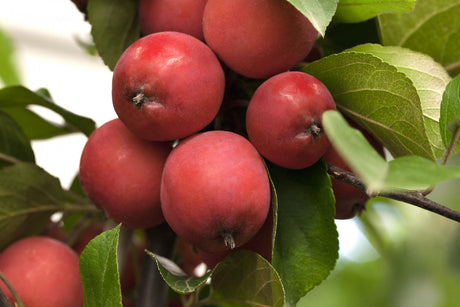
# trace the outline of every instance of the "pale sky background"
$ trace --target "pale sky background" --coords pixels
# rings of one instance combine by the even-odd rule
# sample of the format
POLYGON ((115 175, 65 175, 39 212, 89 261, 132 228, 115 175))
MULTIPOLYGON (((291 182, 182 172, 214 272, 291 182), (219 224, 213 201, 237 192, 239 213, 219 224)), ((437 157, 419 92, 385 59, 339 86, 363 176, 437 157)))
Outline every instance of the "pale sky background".
MULTIPOLYGON (((16 56, 24 86, 32 90, 44 87, 50 91, 56 103, 72 112, 92 118, 98 126, 116 117, 111 100, 111 83, 112 73, 102 62, 100 58, 88 55, 76 43, 75 36, 85 40, 90 40, 90 27, 81 14, 70 0, 1 0, 0 5, 0 27, 13 39, 16 46, 16 56)), ((38 165, 60 179, 63 186, 68 187, 78 170, 80 155, 87 138, 80 133, 67 136, 54 138, 50 140, 33 142, 33 147, 38 165)), ((379 257, 356 226, 353 220, 336 221, 340 236, 340 246, 341 254, 355 261, 368 261, 379 257)), ((60 121, 60 117, 53 113, 40 110, 41 114, 52 120, 60 121)))

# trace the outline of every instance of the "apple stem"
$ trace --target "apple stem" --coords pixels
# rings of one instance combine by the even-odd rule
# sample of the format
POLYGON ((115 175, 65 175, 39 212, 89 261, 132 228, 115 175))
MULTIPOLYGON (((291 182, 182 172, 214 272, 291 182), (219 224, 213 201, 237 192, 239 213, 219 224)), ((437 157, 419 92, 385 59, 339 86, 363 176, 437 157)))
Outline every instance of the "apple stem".
POLYGON ((227 230, 224 230, 220 232, 220 234, 224 240, 225 245, 231 249, 234 249, 236 245, 233 237, 231 232, 227 230))

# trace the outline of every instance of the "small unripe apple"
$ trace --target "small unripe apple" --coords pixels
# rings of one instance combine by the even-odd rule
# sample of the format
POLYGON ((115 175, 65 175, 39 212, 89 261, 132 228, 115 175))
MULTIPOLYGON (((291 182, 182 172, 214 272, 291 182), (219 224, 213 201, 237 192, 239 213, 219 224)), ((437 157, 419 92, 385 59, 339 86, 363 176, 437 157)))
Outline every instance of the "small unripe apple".
POLYGON ((305 58, 311 49, 318 36, 318 33, 307 18, 290 3, 285 0, 233 0, 229 1, 213 0, 208 0, 203 14, 203 29, 205 41, 218 56, 229 68, 242 75, 252 78, 266 78, 288 70, 305 58))
POLYGON ((293 169, 299 169, 309 167, 318 161, 324 154, 329 146, 329 142, 322 127, 322 114, 327 110, 335 110, 336 106, 332 96, 324 84, 311 75, 301 72, 292 71, 276 75, 268 79, 258 87, 250 101, 246 115, 246 128, 250 140, 261 154, 267 159, 280 166, 293 169))
POLYGON ((107 216, 129 228, 148 228, 158 225, 164 221, 160 205, 160 186, 162 170, 167 157, 172 148, 170 142, 152 142, 139 138, 129 130, 125 126, 119 119, 114 119, 97 128, 89 137, 81 154, 79 178, 83 189, 94 204, 104 210, 107 216))
POLYGON ((270 205, 270 187, 267 171, 262 159, 256 150, 248 140, 233 132, 213 130, 192 136, 179 143, 172 151, 166 162, 163 174, 161 188, 161 205, 166 221, 176 234, 195 246, 205 251, 218 253, 238 247, 250 240, 262 226, 267 216, 270 205))
POLYGON ((201 41, 187 34, 176 32, 159 32, 141 38, 128 47, 121 56, 113 72, 112 93, 113 106, 118 116, 130 130, 140 137, 148 140, 159 141, 166 141, 178 139, 194 134, 205 127, 214 119, 221 105, 225 88, 225 79, 222 67, 214 53, 201 41))
POLYGON ((165 31, 173 31, 185 33, 193 36, 203 41, 204 40, 202 22, 204 8, 207 0, 140 0, 139 4, 138 13, 141 30, 144 35, 165 31))
MULTIPOLYGON (((28 307, 79 307, 83 306, 83 288, 81 282, 79 268, 79 257, 73 250, 62 242, 48 237, 40 236, 33 236, 16 241, 5 249, 0 256, 0 270, 12 285, 17 292, 24 305, 28 307)), ((4 283, 0 281, 0 286, 3 291, 11 302, 14 303, 14 298, 4 283)))

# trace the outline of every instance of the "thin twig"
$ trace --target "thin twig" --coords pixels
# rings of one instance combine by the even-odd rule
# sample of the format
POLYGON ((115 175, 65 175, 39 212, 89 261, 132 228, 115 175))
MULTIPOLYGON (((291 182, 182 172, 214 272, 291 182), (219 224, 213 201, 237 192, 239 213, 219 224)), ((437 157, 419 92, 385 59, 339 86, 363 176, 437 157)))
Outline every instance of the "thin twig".
MULTIPOLYGON (((409 191, 407 192, 383 192, 372 196, 379 196, 388 198, 414 205, 423 209, 427 210, 460 223, 460 212, 454 210, 429 199, 423 195, 423 191, 409 191)), ((366 192, 366 187, 360 178, 354 174, 350 173, 332 165, 328 165, 328 172, 331 177, 354 187, 359 190, 366 192)))
POLYGON ((456 143, 460 136, 460 125, 456 130, 452 138, 451 139, 449 146, 444 156, 443 161, 443 165, 445 165, 446 164, 448 159, 450 156, 451 155, 456 143))
POLYGON ((22 162, 22 161, 18 159, 8 155, 1 153, 0 154, 0 160, 3 160, 10 163, 15 164, 22 162))
POLYGON ((4 274, 0 272, 0 280, 6 285, 8 289, 11 293, 15 301, 15 305, 18 307, 24 307, 24 305, 19 295, 13 286, 8 280, 4 274))

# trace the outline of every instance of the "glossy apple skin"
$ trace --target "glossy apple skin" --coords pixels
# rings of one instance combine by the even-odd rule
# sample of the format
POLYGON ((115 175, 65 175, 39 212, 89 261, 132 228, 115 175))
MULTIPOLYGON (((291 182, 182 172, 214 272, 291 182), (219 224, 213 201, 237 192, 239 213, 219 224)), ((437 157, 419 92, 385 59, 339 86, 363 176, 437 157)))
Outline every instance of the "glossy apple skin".
POLYGON ((139 4, 138 13, 141 30, 144 35, 165 31, 174 31, 188 34, 193 36, 202 41, 204 41, 202 21, 204 8, 207 0, 140 0, 139 4))
POLYGON ((252 78, 267 78, 281 72, 286 71, 305 58, 319 35, 307 18, 300 13, 297 9, 285 0, 234 0, 230 1, 208 0, 203 14, 203 29, 205 41, 218 56, 229 68, 242 75, 252 78))
POLYGON ((128 47, 121 56, 113 72, 112 89, 113 106, 118 116, 132 132, 142 138, 154 141, 167 141, 186 137, 197 132, 206 126, 214 119, 221 105, 225 88, 225 76, 221 65, 214 53, 204 43, 189 35, 177 32, 159 32, 141 38, 128 47))
POLYGON ((215 130, 198 134, 188 138, 175 147, 166 161, 162 179, 161 192, 161 203, 163 212, 167 222, 176 234, 195 246, 205 251, 214 253, 223 252, 232 248, 225 244, 222 234, 226 232, 231 234, 235 242, 235 247, 241 246, 252 238, 262 226, 267 216, 270 205, 270 189, 267 171, 261 157, 247 139, 233 132, 215 130))
MULTIPOLYGON (((336 179, 331 178, 332 187, 335 199, 335 206, 336 210, 335 215, 335 219, 350 219, 360 214, 365 209, 365 205, 369 198, 367 194, 351 186, 336 179)), ((334 149, 331 144, 324 156, 324 161, 329 164, 337 167, 349 172, 353 173, 351 169, 335 149, 334 149)), ((384 149, 382 145, 378 140, 351 120, 347 119, 348 123, 353 127, 361 131, 368 141, 381 156, 384 156, 384 149)))
MULTIPOLYGON (((18 293, 25 306, 30 307, 60 307, 64 306, 73 307, 79 307, 83 306, 83 290, 80 278, 79 265, 79 257, 74 251, 62 242, 48 237, 40 236, 33 236, 17 241, 5 249, 0 256, 0 270, 10 282, 18 293)), ((12 295, 5 285, 0 280, 0 286, 11 302, 14 302, 12 295)))
POLYGON ((292 71, 279 74, 266 80, 256 91, 250 101, 246 115, 246 127, 249 138, 261 155, 275 164, 286 168, 297 169, 309 167, 318 161, 324 154, 329 146, 329 142, 321 126, 322 114, 327 110, 336 110, 336 105, 330 93, 323 83, 311 75, 301 72, 292 71), (318 129, 315 133, 313 128, 318 129))
POLYGON ((104 210, 107 216, 129 228, 148 228, 158 225, 164 221, 160 205, 160 186, 162 170, 167 157, 172 148, 170 142, 150 142, 139 138, 126 128, 124 124, 118 119, 114 119, 97 128, 90 136, 82 152, 80 163, 80 171, 79 176, 82 187, 94 204, 104 210))

